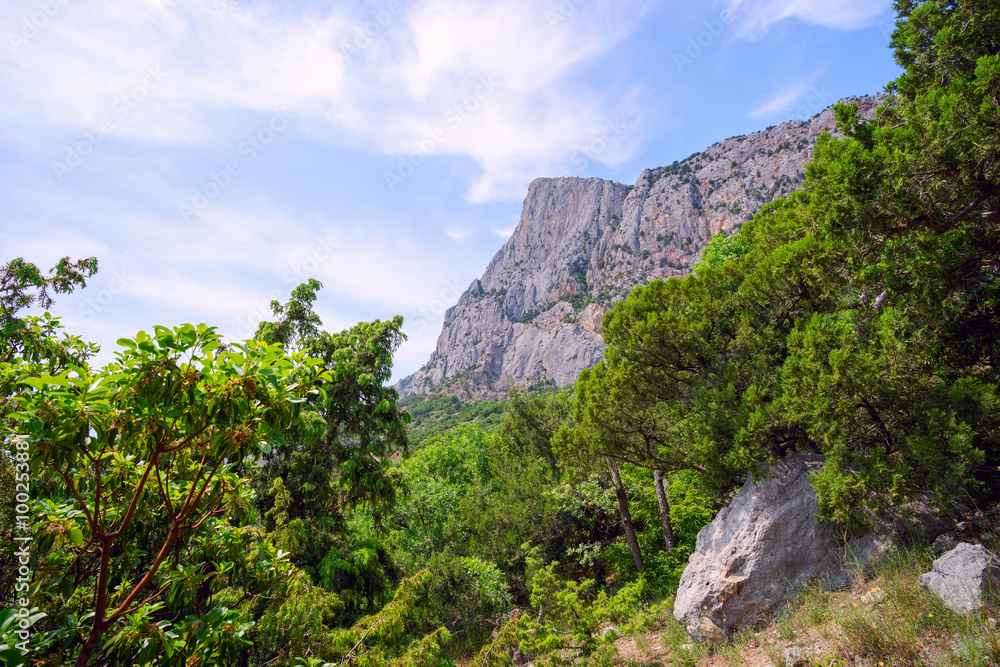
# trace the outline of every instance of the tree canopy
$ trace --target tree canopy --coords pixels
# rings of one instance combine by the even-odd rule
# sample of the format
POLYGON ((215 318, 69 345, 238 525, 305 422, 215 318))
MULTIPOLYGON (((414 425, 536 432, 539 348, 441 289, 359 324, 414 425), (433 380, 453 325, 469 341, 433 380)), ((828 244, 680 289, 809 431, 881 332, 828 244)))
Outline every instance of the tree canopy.
POLYGON ((888 87, 892 96, 867 120, 852 106, 837 107, 837 121, 843 137, 821 136, 801 191, 764 208, 732 238, 716 237, 691 275, 641 286, 605 316, 604 331, 609 347, 605 360, 582 375, 576 389, 575 426, 565 428, 561 438, 571 449, 664 468, 697 470, 716 489, 740 481, 756 463, 796 450, 827 453, 826 469, 815 481, 826 516, 855 526, 920 490, 931 489, 942 504, 994 492, 1000 441, 996 414, 1000 279, 1000 103, 1000 51, 996 40, 998 13, 995 3, 919 3, 898 1, 899 20, 892 44, 905 73, 888 87))

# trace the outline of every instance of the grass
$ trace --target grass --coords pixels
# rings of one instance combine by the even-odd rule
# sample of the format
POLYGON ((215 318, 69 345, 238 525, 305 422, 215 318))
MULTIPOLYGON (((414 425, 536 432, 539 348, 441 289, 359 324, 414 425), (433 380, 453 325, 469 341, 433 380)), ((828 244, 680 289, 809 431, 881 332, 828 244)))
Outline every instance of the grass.
POLYGON ((844 630, 844 636, 838 643, 842 652, 884 661, 907 664, 915 663, 927 648, 946 641, 958 631, 961 618, 948 610, 939 599, 923 590, 917 583, 917 577, 930 569, 932 559, 924 552, 895 553, 882 562, 871 588, 880 588, 886 592, 881 602, 871 605, 859 604, 849 605, 835 616, 837 624, 844 630))
POLYGON ((940 598, 921 588, 917 582, 917 576, 930 570, 933 555, 925 551, 896 552, 881 564, 872 583, 886 591, 883 600, 873 607, 849 606, 838 615, 836 621, 845 632, 840 644, 841 651, 892 664, 942 664, 973 665, 1000 664, 1000 636, 988 623, 989 614, 998 610, 984 610, 969 616, 960 615, 946 608, 940 598))
MULTIPOLYGON (((636 646, 636 651, 620 651, 614 665, 683 665, 689 667, 784 667, 786 649, 804 646, 806 664, 825 667, 863 664, 872 667, 1000 667, 1000 631, 992 627, 988 619, 1000 617, 1000 608, 987 609, 967 617, 948 610, 939 598, 919 586, 918 576, 930 570, 934 556, 929 550, 920 548, 891 553, 865 576, 857 575, 851 587, 830 593, 817 586, 808 588, 765 628, 742 631, 726 643, 712 645, 695 643, 666 610, 656 624, 647 618, 629 628, 631 637, 624 637, 615 643, 621 648, 636 646)), ((671 606, 668 599, 659 609, 671 606)))

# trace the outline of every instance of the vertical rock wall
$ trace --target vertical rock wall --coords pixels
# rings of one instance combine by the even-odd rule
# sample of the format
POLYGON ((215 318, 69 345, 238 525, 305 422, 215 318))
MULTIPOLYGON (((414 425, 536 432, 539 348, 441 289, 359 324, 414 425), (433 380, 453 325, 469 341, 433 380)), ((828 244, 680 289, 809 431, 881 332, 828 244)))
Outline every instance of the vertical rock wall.
MULTIPOLYGON (((807 121, 793 121, 742 137, 730 138, 678 163, 642 172, 634 187, 599 179, 568 178, 540 179, 531 182, 517 229, 492 260, 482 277, 475 281, 447 313, 436 348, 427 364, 397 386, 403 396, 445 392, 478 399, 503 395, 512 383, 525 386, 551 381, 559 387, 574 381, 581 369, 594 365, 604 356, 599 324, 604 313, 633 289, 654 279, 685 275, 695 263, 712 235, 721 231, 732 233, 764 205, 799 188, 817 136, 835 127, 832 107, 807 121)), ((883 98, 867 97, 844 100, 857 103, 869 115, 883 98)))

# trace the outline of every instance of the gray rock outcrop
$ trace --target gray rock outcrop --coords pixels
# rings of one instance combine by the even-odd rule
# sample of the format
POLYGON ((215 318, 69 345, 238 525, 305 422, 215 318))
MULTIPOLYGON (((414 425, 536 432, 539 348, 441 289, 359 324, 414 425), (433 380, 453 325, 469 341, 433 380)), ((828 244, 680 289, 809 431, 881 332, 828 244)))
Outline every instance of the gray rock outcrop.
POLYGON ((839 585, 846 577, 833 527, 814 518, 818 510, 817 495, 810 483, 810 474, 823 467, 823 456, 794 454, 774 464, 758 483, 749 480, 730 504, 698 533, 696 547, 681 578, 674 608, 674 616, 694 639, 718 641, 730 636, 739 629, 756 626, 793 597, 798 587, 818 579, 839 585))
MULTIPOLYGON (((512 383, 523 386, 547 382, 562 386, 574 381, 582 369, 596 364, 604 355, 600 326, 602 314, 636 287, 654 279, 687 274, 714 233, 732 233, 765 204, 798 188, 818 134, 835 128, 834 112, 828 109, 806 121, 793 121, 745 136, 730 138, 670 166, 643 171, 634 187, 599 179, 569 178, 538 179, 531 183, 516 230, 483 273, 448 311, 435 350, 426 366, 396 386, 404 397, 442 391, 473 399, 501 396, 512 383)), ((863 114, 870 114, 882 97, 845 99, 858 104, 863 114)))
POLYGON ((977 611, 990 601, 1000 602, 1000 558, 981 545, 961 543, 934 561, 932 571, 919 577, 920 585, 937 594, 948 608, 956 612, 966 614, 977 611))

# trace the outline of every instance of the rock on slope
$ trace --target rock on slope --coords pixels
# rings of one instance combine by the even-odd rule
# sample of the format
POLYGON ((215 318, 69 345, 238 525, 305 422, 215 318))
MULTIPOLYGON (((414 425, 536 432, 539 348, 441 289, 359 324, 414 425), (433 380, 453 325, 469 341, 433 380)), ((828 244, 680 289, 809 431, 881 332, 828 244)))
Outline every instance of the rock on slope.
POLYGON ((794 596, 796 588, 815 579, 840 580, 847 578, 841 567, 841 557, 833 525, 817 521, 818 501, 810 482, 810 474, 822 469, 824 458, 816 455, 793 454, 774 464, 757 484, 751 477, 732 502, 698 533, 696 548, 681 578, 674 607, 674 616, 697 641, 723 640, 743 628, 755 626, 794 596))
MULTIPOLYGON (((643 172, 633 187, 598 179, 569 178, 537 179, 530 186, 516 231, 493 259, 480 279, 476 280, 446 314, 443 329, 429 363, 396 386, 403 396, 445 392, 476 399, 503 395, 512 383, 523 387, 550 381, 560 387, 574 381, 580 371, 602 359, 604 347, 599 327, 604 313, 639 284, 688 272, 713 234, 734 232, 763 205, 799 187, 817 135, 836 126, 832 107, 807 121, 794 121, 719 143, 678 163, 643 172)), ((870 113, 882 99, 866 97, 844 100, 858 103, 862 111, 870 113)))
POLYGON ((981 545, 962 543, 933 562, 933 570, 919 577, 920 585, 936 593, 948 608, 957 613, 968 614, 976 612, 985 605, 1000 601, 1000 558, 981 545))

